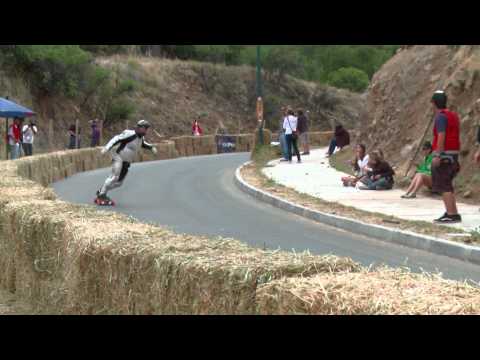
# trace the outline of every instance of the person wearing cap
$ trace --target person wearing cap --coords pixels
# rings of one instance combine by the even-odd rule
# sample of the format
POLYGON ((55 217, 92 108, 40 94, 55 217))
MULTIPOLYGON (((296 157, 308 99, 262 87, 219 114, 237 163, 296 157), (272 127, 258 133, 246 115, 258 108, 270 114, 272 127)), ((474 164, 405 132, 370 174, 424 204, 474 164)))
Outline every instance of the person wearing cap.
POLYGON ((412 199, 416 198, 417 192, 424 186, 425 186, 431 189, 432 187, 432 176, 431 167, 433 159, 432 148, 432 144, 429 142, 425 142, 422 148, 424 159, 422 163, 418 167, 415 176, 407 190, 406 194, 401 197, 404 199, 412 199))
POLYGON ((108 177, 103 186, 97 193, 97 198, 95 202, 99 205, 113 205, 112 200, 106 195, 109 191, 122 186, 127 175, 132 162, 134 161, 140 148, 151 150, 156 155, 158 150, 153 145, 146 142, 144 138, 151 126, 147 120, 142 120, 137 123, 135 130, 126 130, 121 134, 114 137, 103 149, 101 153, 104 155, 111 151, 112 161, 112 174, 108 177))
POLYGON ((448 110, 447 105, 448 99, 447 94, 443 91, 436 91, 432 98, 432 103, 436 114, 433 131, 434 135, 432 146, 433 152, 432 169, 432 191, 441 194, 446 208, 445 214, 433 222, 443 224, 461 223, 462 217, 458 212, 454 190, 453 182, 460 170, 460 166, 458 160, 461 146, 460 139, 460 122, 458 114, 452 111, 448 110))

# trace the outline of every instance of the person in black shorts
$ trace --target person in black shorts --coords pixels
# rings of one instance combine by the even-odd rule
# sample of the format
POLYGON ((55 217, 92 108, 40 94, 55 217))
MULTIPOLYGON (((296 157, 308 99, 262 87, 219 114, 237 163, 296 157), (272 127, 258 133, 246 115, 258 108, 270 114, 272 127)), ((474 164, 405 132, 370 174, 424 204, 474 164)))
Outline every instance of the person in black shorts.
POLYGON ((454 190, 453 182, 460 170, 458 159, 460 151, 460 121, 457 114, 447 109, 447 103, 448 99, 445 91, 436 91, 433 97, 432 101, 436 114, 434 128, 433 152, 432 171, 432 191, 441 194, 446 208, 446 213, 441 217, 433 222, 444 224, 460 223, 462 220, 461 216, 458 212, 454 190))

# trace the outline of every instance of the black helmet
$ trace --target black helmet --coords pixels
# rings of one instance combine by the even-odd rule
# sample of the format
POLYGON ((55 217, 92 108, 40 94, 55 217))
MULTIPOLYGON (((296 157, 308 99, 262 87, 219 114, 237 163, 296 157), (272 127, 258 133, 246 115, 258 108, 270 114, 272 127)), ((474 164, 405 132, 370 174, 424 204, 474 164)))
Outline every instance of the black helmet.
POLYGON ((432 100, 437 107, 437 108, 441 109, 445 109, 447 107, 447 103, 448 99, 447 94, 443 91, 440 90, 435 92, 432 98, 432 100))
POLYGON ((137 125, 138 128, 142 128, 149 129, 151 126, 149 122, 145 120, 142 120, 138 122, 137 125))

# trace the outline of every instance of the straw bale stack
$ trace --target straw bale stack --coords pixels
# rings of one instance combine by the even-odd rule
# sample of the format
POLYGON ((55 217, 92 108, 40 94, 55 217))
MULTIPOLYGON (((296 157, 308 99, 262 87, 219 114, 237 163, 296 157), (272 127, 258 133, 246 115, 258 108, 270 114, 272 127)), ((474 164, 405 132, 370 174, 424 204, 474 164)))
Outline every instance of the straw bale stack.
POLYGON ((256 310, 256 290, 258 285, 284 276, 311 275, 328 269, 339 270, 356 270, 358 266, 350 260, 331 257, 319 257, 281 253, 274 254, 252 249, 216 248, 206 247, 202 250, 184 252, 180 248, 170 252, 162 248, 162 243, 154 241, 144 249, 140 248, 135 251, 125 249, 118 245, 112 247, 100 242, 93 243, 80 259, 82 271, 78 273, 81 280, 76 282, 85 286, 77 294, 77 312, 85 313, 156 314, 254 314, 256 310))
POLYGON ((240 152, 248 152, 252 151, 255 139, 254 140, 254 135, 248 134, 242 134, 237 136, 237 151, 240 152))
POLYGON ((419 274, 414 274, 405 269, 380 268, 372 271, 365 270, 355 273, 322 274, 308 278, 291 278, 274 281, 259 288, 257 295, 257 311, 262 314, 299 314, 322 315, 435 315, 480 314, 480 289, 469 284, 446 280, 437 275, 419 274))
POLYGON ((215 138, 215 136, 202 136, 200 137, 195 137, 193 138, 194 150, 194 154, 195 156, 202 155, 209 155, 216 154, 217 152, 217 148, 215 138))
POLYGON ((2 283, 40 308, 61 313, 92 314, 222 314, 255 312, 255 296, 257 285, 286 276, 308 276, 326 271, 357 271, 361 268, 349 259, 264 251, 251 248, 241 242, 231 239, 213 239, 176 234, 154 226, 143 224, 125 216, 99 211, 92 207, 74 205, 58 201, 38 201, 14 202, 6 205, 1 215, 7 225, 3 230, 8 240, 4 244, 3 254, 10 262, 2 264, 3 276, 2 283))
POLYGON ((320 146, 322 147, 329 146, 330 142, 335 134, 332 132, 309 132, 309 141, 311 146, 320 146))

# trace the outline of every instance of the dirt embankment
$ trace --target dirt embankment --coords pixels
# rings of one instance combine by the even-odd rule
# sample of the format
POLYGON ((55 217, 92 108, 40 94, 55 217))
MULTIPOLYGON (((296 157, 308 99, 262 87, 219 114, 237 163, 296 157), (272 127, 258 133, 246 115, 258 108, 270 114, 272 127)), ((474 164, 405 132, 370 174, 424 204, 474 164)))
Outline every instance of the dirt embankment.
MULTIPOLYGON (((474 165, 472 157, 475 151, 476 133, 480 119, 480 109, 475 106, 480 97, 480 46, 424 46, 404 47, 376 73, 372 81, 367 101, 367 110, 362 118, 359 138, 357 140, 365 143, 370 148, 381 148, 392 163, 399 167, 398 176, 403 176, 415 152, 428 125, 433 122, 433 111, 430 101, 435 90, 445 89, 449 96, 449 107, 460 114, 461 120, 462 157, 461 155, 462 171, 457 180, 458 193, 462 195, 472 191, 471 200, 477 201, 480 188, 480 170, 474 165)), ((430 126, 426 140, 432 140, 432 126, 430 126)))

